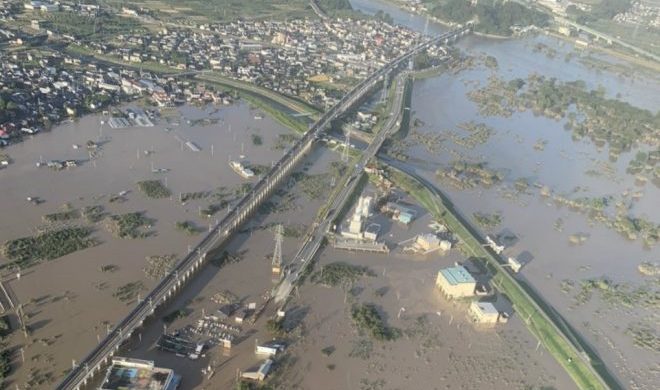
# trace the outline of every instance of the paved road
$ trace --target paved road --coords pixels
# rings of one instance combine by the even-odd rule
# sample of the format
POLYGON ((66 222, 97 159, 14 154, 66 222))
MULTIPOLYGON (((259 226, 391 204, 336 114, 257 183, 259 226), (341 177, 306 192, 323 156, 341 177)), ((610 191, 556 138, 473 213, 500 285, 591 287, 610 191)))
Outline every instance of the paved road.
POLYGON ((558 23, 568 25, 573 27, 579 31, 583 31, 612 43, 614 43, 626 48, 638 54, 646 57, 660 63, 660 56, 654 54, 637 46, 626 42, 616 37, 607 34, 584 25, 579 24, 568 19, 557 16, 555 16, 555 19, 558 23))
MULTIPOLYGON (((187 256, 183 258, 133 310, 75 367, 68 374, 56 388, 58 390, 77 390, 84 386, 91 377, 98 373, 120 347, 157 307, 173 296, 205 262, 207 252, 226 242, 233 233, 272 192, 283 179, 294 169, 296 165, 311 148, 315 140, 319 139, 330 123, 349 109, 379 82, 380 78, 406 61, 418 51, 438 42, 444 42, 469 32, 469 26, 454 30, 431 39, 414 47, 368 77, 357 85, 333 107, 326 112, 256 184, 203 239, 187 256)), ((315 253, 322 241, 322 236, 320 240, 312 240, 303 250, 302 254, 315 253)), ((380 146, 386 134, 382 134, 379 141, 371 145, 364 154, 373 154, 380 146)), ((354 169, 356 174, 362 171, 362 167, 359 163, 354 169)), ((386 126, 391 126, 392 117, 386 126)))
POLYGON ((320 18, 324 20, 328 19, 328 17, 322 9, 318 5, 316 0, 310 0, 310 4, 313 10, 320 18))
MULTIPOLYGON (((596 354, 596 361, 591 361, 591 357, 584 350, 581 339, 582 336, 571 329, 551 305, 543 300, 542 295, 536 292, 534 297, 521 285, 519 280, 511 274, 509 269, 505 269, 506 265, 505 259, 488 247, 487 242, 479 231, 473 228, 459 210, 452 206, 452 213, 461 226, 461 231, 454 231, 467 243, 466 247, 471 251, 473 256, 486 259, 497 271, 501 284, 503 279, 507 279, 511 284, 515 285, 517 292, 533 310, 525 321, 528 325, 532 316, 540 316, 553 331, 549 338, 555 336, 563 341, 566 345, 558 347, 583 361, 585 367, 597 380, 602 389, 623 389, 615 375, 609 372, 596 354), (611 380, 609 384, 605 382, 603 374, 597 370, 595 366, 601 366, 601 371, 605 371, 611 380), (473 251, 474 246, 484 248, 481 252, 477 253, 473 251), (473 241, 473 246, 467 241, 473 241)), ((441 199, 446 198, 435 185, 417 173, 416 169, 404 162, 380 154, 378 158, 393 168, 402 172, 412 177, 425 187, 435 196, 441 199)), ((515 309, 520 310, 527 306, 523 301, 514 302, 515 309)), ((551 343, 547 335, 542 339, 538 339, 549 349, 548 343, 551 343)), ((563 361, 555 355, 555 359, 568 370, 566 365, 572 363, 563 361)), ((494 278, 491 282, 502 292, 506 292, 494 278)), ((529 327, 535 337, 539 337, 534 331, 534 327, 529 327)))
POLYGON ((395 81, 396 89, 389 117, 381 130, 363 152, 358 162, 352 168, 347 183, 332 201, 329 207, 329 213, 323 218, 323 222, 315 226, 312 233, 308 236, 288 268, 286 276, 274 294, 276 302, 282 302, 288 297, 300 277, 320 248, 326 235, 332 228, 331 224, 337 217, 355 190, 366 164, 380 149, 383 143, 392 132, 398 130, 403 113, 408 107, 402 109, 406 80, 409 76, 409 72, 403 72, 397 76, 395 81))

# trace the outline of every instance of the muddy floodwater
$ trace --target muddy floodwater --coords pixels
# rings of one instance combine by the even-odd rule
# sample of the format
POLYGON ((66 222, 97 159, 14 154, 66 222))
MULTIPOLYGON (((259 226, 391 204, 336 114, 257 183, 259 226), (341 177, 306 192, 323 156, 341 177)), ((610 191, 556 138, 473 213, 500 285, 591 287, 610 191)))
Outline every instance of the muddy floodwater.
MULTIPOLYGON (((98 245, 22 270, 4 269, 3 284, 14 305, 22 305, 29 335, 17 330, 7 339, 13 351, 9 388, 51 389, 159 279, 146 274, 147 256, 184 255, 241 195, 252 180, 242 178, 228 166, 232 160, 263 171, 282 155, 291 142, 279 136, 293 133, 244 103, 227 106, 187 106, 162 111, 154 127, 111 129, 104 115, 87 116, 2 150, 11 156, 12 165, 0 171, 0 242, 30 236, 45 227, 88 226, 98 245), (87 222, 81 217, 55 223, 43 221, 44 215, 66 210, 81 210, 87 206, 102 206, 106 216, 142 211, 149 220, 146 238, 117 239, 102 222, 87 222), (170 198, 150 199, 136 185, 142 180, 158 180, 172 192, 170 198), (79 166, 56 171, 36 163, 75 159, 79 166), (190 235, 175 226, 188 220, 199 233, 190 235), (100 146, 91 159, 85 144, 91 140, 100 146), (27 201, 28 197, 41 199, 40 205, 27 201), (212 208, 212 217, 201 215, 212 208)), ((494 130, 484 143, 469 149, 446 139, 437 150, 404 141, 407 165, 443 190, 469 220, 474 212, 500 213, 501 224, 481 231, 495 235, 505 230, 515 236, 503 254, 527 259, 518 277, 527 281, 575 327, 595 348, 626 389, 653 389, 660 380, 656 352, 637 347, 626 329, 639 322, 657 324, 657 308, 613 305, 596 293, 581 303, 576 301, 582 280, 605 277, 628 286, 658 288, 636 270, 640 261, 660 261, 659 250, 622 238, 619 234, 541 196, 533 184, 527 191, 514 191, 518 179, 553 189, 556 193, 593 197, 636 193, 636 200, 629 202, 631 214, 658 223, 660 194, 652 182, 640 187, 624 169, 637 150, 623 153, 615 163, 608 160, 608 148, 573 139, 562 122, 522 112, 507 118, 481 116, 466 94, 495 75, 506 80, 538 73, 565 81, 584 80, 590 89, 603 88, 606 94, 642 108, 657 110, 660 82, 644 73, 598 71, 586 65, 594 60, 626 66, 601 54, 578 51, 569 43, 543 35, 510 40, 497 40, 471 36, 457 44, 466 54, 476 58, 474 65, 455 74, 443 74, 414 82, 411 119, 419 121, 409 134, 446 135, 447 131, 460 132, 458 125, 471 121, 488 125, 494 130), (501 184, 461 191, 437 180, 435 172, 459 156, 470 161, 483 161, 504 175, 501 184), (593 176, 586 172, 608 164, 609 175, 593 176), (580 245, 571 244, 568 236, 579 233, 589 238, 580 245), (483 65, 484 55, 496 57, 497 69, 483 65), (534 49, 539 43, 554 49, 555 56, 534 49)), ((359 279, 348 289, 326 287, 308 282, 295 292, 286 314, 290 342, 273 381, 284 389, 447 389, 489 387, 499 389, 551 388, 572 389, 575 385, 550 354, 541 346, 512 309, 509 322, 492 329, 476 329, 466 317, 467 302, 448 302, 434 286, 437 269, 467 260, 455 249, 444 255, 356 254, 326 246, 315 268, 339 261, 369 267, 375 275, 359 279), (403 335, 394 342, 376 342, 355 329, 349 309, 356 303, 374 303, 388 325, 400 329, 403 335)), ((279 306, 270 303, 254 323, 229 321, 240 329, 231 349, 213 346, 196 361, 159 350, 155 344, 162 333, 182 331, 206 314, 217 313, 221 298, 260 308, 274 283, 271 267, 276 223, 289 228, 282 244, 284 263, 291 261, 335 181, 325 175, 337 168, 340 155, 319 144, 298 168, 298 180, 290 179, 228 244, 209 256, 213 259, 182 293, 161 308, 121 350, 121 355, 154 360, 157 365, 175 369, 183 378, 181 389, 231 389, 238 372, 257 368, 264 358, 254 354, 255 345, 274 339, 266 321, 275 317, 279 306), (220 268, 222 258, 232 259, 220 268)), ((382 8, 399 23, 433 35, 448 29, 377 0, 351 0, 354 7, 372 15, 382 8)), ((430 231, 431 216, 414 204, 418 218, 408 227, 379 216, 383 239, 394 245, 430 231)))
MULTIPOLYGON (((467 260, 456 250, 426 254, 404 253, 404 249, 417 235, 429 232, 433 217, 410 198, 405 196, 400 200, 415 211, 416 219, 408 225, 393 221, 376 211, 368 221, 381 225, 379 239, 394 248, 389 254, 357 253, 328 247, 319 257, 315 270, 321 272, 322 267, 338 262, 367 267, 373 274, 361 278, 348 286, 329 287, 311 282, 304 285, 289 305, 289 310, 300 313, 300 339, 291 349, 293 363, 283 376, 283 388, 314 389, 322 382, 327 389, 431 389, 489 387, 501 389, 512 388, 536 388, 547 386, 564 389, 574 388, 573 382, 546 351, 536 348, 536 341, 507 304, 501 307, 513 315, 507 324, 491 328, 476 326, 467 316, 468 300, 449 301, 439 293, 435 283, 438 270, 467 260), (351 317, 351 308, 358 304, 374 304, 387 326, 401 331, 401 336, 393 341, 378 341, 356 328, 351 317)), ((378 192, 369 185, 363 194, 372 196, 378 192)))
MULTIPOLYGON (((423 134, 444 136, 450 131, 466 135, 457 125, 472 121, 485 124, 494 130, 483 144, 468 149, 447 139, 435 151, 411 141, 404 152, 409 156, 408 164, 419 173, 436 183, 469 219, 474 212, 499 213, 503 220, 499 226, 481 230, 486 234, 513 233, 518 240, 504 252, 504 256, 518 256, 523 252, 529 261, 519 276, 529 281, 596 349, 626 388, 655 388, 660 380, 658 372, 658 352, 636 346, 626 329, 640 323, 648 324, 657 331, 657 309, 637 302, 628 307, 602 301, 597 293, 587 302, 577 303, 575 297, 583 280, 603 277, 632 289, 648 289, 657 296, 657 283, 638 272, 637 267, 642 261, 659 262, 660 251, 657 247, 645 248, 640 240, 632 241, 568 208, 557 207, 552 200, 541 196, 533 186, 522 194, 515 190, 515 182, 519 179, 574 197, 613 197, 626 199, 630 215, 644 218, 656 224, 660 221, 660 190, 651 183, 641 186, 625 171, 628 163, 642 147, 622 154, 615 162, 609 161, 608 147, 598 147, 588 140, 575 141, 564 127, 565 121, 550 119, 527 112, 515 113, 510 117, 481 116, 477 106, 465 94, 487 84, 491 75, 507 80, 527 77, 534 73, 564 81, 584 80, 588 89, 604 89, 605 96, 627 102, 634 106, 657 112, 660 86, 657 76, 642 70, 634 70, 620 61, 595 52, 575 48, 572 44, 549 36, 542 35, 508 40, 489 39, 471 35, 457 44, 465 54, 479 58, 489 55, 498 60, 496 69, 489 68, 477 59, 475 65, 455 74, 444 74, 415 82, 412 100, 413 120, 418 119, 418 126, 413 131, 423 134), (474 162, 487 162, 488 167, 504 174, 503 182, 490 188, 459 190, 436 179, 435 172, 458 158, 474 162), (570 244, 569 235, 581 233, 589 238, 581 245, 570 244), (609 71, 592 68, 593 61, 610 65, 609 71), (607 167, 608 174, 594 175, 586 172, 607 167), (549 51, 535 50, 536 47, 549 47, 549 51), (545 147, 534 148, 540 141, 545 147), (554 227, 560 220, 561 228, 554 227)), ((447 29, 426 20, 376 0, 352 0, 354 7, 370 14, 381 9, 391 14, 395 21, 417 30, 437 33, 447 29)))
MULTIPOLYGON (((108 117, 98 115, 86 116, 75 122, 63 124, 46 133, 36 135, 3 150, 11 156, 12 164, 0 172, 0 239, 4 241, 32 235, 41 227, 90 226, 99 245, 21 270, 20 281, 5 268, 4 284, 16 305, 22 304, 30 333, 26 339, 19 330, 13 333, 9 344, 15 347, 14 372, 9 380, 21 388, 40 389, 52 388, 74 361, 86 355, 106 332, 158 281, 145 275, 146 256, 173 254, 178 258, 200 240, 209 223, 223 216, 225 209, 221 208, 210 218, 200 215, 200 210, 218 202, 218 192, 230 205, 240 196, 242 183, 256 181, 243 179, 230 168, 228 160, 240 160, 251 166, 260 165, 268 167, 284 153, 273 148, 280 134, 291 133, 269 118, 241 103, 230 106, 183 107, 165 110, 154 127, 113 129, 106 124, 108 117), (151 221, 145 230, 152 233, 145 239, 119 239, 110 234, 103 222, 87 223, 83 218, 48 224, 42 219, 44 215, 68 209, 78 210, 93 205, 102 206, 107 216, 141 211, 151 221), (158 179, 171 190, 172 197, 151 200, 137 188, 137 181, 158 179), (79 160, 79 166, 57 171, 44 166, 37 168, 38 161, 79 160), (175 228, 176 222, 189 221, 201 232, 192 236, 175 228), (136 294, 121 301, 115 295, 128 283, 134 283, 136 294), (85 145, 89 139, 98 143, 97 157, 91 161, 85 145), (180 201, 187 193, 206 193, 194 200, 180 201), (38 198, 43 202, 37 205, 27 201, 27 197, 38 198), (253 134, 261 137, 261 144, 253 143, 253 134), (194 143, 199 151, 186 146, 187 141, 194 143), (121 192, 121 199, 110 201, 121 192)), ((270 248, 270 240, 263 241, 270 248)))

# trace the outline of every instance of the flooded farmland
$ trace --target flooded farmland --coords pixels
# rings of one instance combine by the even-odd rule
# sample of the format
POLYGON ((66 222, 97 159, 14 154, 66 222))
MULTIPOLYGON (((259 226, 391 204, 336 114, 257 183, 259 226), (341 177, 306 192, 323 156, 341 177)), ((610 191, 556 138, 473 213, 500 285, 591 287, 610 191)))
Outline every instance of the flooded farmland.
MULTIPOLYGON (((625 171, 637 152, 657 149, 658 145, 639 145, 611 160, 608 146, 598 145, 587 139, 575 140, 565 127, 566 119, 552 119, 534 114, 530 111, 516 112, 509 117, 481 115, 478 105, 469 98, 469 93, 487 85, 493 76, 507 81, 536 74, 562 81, 583 80, 588 90, 602 90, 607 98, 615 98, 656 114, 660 85, 657 76, 643 70, 632 69, 620 61, 588 49, 577 49, 572 44, 548 36, 534 36, 512 40, 489 39, 473 36, 459 42, 458 47, 475 61, 457 74, 444 74, 415 82, 412 101, 413 120, 418 122, 402 145, 409 165, 436 184, 468 218, 477 213, 501 216, 501 223, 481 230, 486 234, 512 233, 516 238, 505 251, 505 256, 518 256, 524 252, 529 261, 519 276, 528 281, 582 334, 592 343, 626 388, 652 388, 660 380, 657 363, 658 351, 639 346, 633 330, 638 326, 655 328, 657 332, 657 279, 640 274, 637 266, 643 262, 659 262, 660 256, 657 246, 647 247, 642 240, 631 240, 569 206, 561 206, 553 196, 543 196, 544 192, 568 198, 606 199, 624 204, 628 215, 658 224, 660 217, 657 200, 660 196, 659 188, 651 182, 641 183, 625 171), (445 170, 456 160, 487 164, 488 169, 499 173, 502 180, 493 185, 458 189, 447 180, 438 180, 436 171, 445 170), (472 133, 461 128, 470 123, 486 125, 483 137, 470 144, 465 143, 472 133), (586 280, 606 280, 611 292, 597 293, 586 280), (488 55, 496 60, 496 66, 486 64, 488 55), (623 296, 633 301, 628 304, 622 302, 623 296)), ((391 14, 396 21, 421 31, 425 28, 425 18, 410 15, 379 1, 354 0, 353 5, 369 14, 381 9, 391 14)), ((428 32, 442 31, 443 27, 429 23, 428 32)))
MULTIPOLYGON (((625 172, 637 152, 658 146, 637 146, 612 160, 608 147, 572 137, 564 119, 550 119, 525 110, 505 117, 483 115, 468 95, 497 77, 506 81, 538 73, 564 81, 583 80, 589 90, 602 88, 606 97, 620 99, 640 108, 657 110, 660 82, 644 74, 622 73, 624 65, 600 54, 576 50, 572 45, 545 35, 509 40, 469 37, 458 45, 472 60, 463 70, 415 81, 412 100, 412 125, 408 137, 397 145, 405 164, 438 186, 468 219, 481 219, 483 233, 509 237, 504 255, 525 259, 519 278, 528 282, 592 343, 627 389, 651 389, 659 379, 657 352, 639 345, 640 329, 657 330, 657 279, 640 274, 639 263, 660 261, 657 247, 631 240, 556 199, 585 198, 621 202, 630 215, 658 224, 658 187, 625 172), (483 165, 499 175, 495 183, 478 182, 461 190, 440 174, 456 160, 483 165), (605 63, 612 64, 608 71, 594 68, 605 63)), ((182 257, 257 178, 242 178, 228 163, 238 161, 260 174, 282 155, 293 139, 292 132, 240 102, 231 106, 187 106, 163 111, 153 127, 109 128, 107 116, 87 116, 5 149, 13 163, 0 172, 0 237, 3 242, 33 235, 45 230, 85 226, 95 241, 86 249, 24 268, 5 267, 3 282, 14 305, 21 305, 30 333, 14 332, 9 340, 17 357, 10 385, 33 389, 51 389, 75 361, 86 354, 157 282, 171 260, 182 257), (55 170, 46 165, 52 161, 76 160, 78 166, 55 170)), ((288 389, 336 389, 545 388, 570 389, 575 385, 554 358, 537 341, 514 310, 506 325, 478 330, 465 315, 469 302, 446 300, 435 290, 437 269, 467 260, 458 250, 445 255, 413 256, 396 250, 388 254, 354 254, 326 246, 314 270, 339 262, 366 267, 374 273, 345 286, 330 287, 310 281, 295 291, 285 316, 291 343, 273 378, 274 385, 288 389), (388 326, 400 332, 396 341, 376 342, 357 329, 352 318, 353 307, 372 302, 388 326)), ((215 345, 195 360, 157 348, 162 333, 183 334, 225 304, 260 308, 274 282, 271 270, 275 225, 284 224, 283 256, 285 264, 294 257, 306 232, 334 184, 341 162, 338 154, 318 146, 292 176, 227 245, 212 254, 210 263, 177 297, 161 308, 122 349, 121 355, 154 360, 157 365, 174 368, 183 378, 180 389, 230 389, 238 372, 257 368, 263 359, 254 353, 256 345, 282 337, 271 325, 279 307, 272 304, 253 323, 228 317, 237 331, 231 350, 215 345)), ((408 227, 378 215, 384 238, 394 246, 429 231, 432 217, 416 204, 410 206, 420 214, 408 227)), ((431 33, 446 29, 375 0, 353 0, 354 6, 370 14, 384 8, 397 22, 431 33)))
MULTIPOLYGON (((86 116, 75 122, 63 124, 46 133, 37 135, 3 150, 12 157, 12 164, 0 172, 1 216, 0 234, 2 242, 32 235, 46 228, 90 227, 96 246, 20 270, 20 280, 15 279, 16 268, 5 269, 4 285, 14 298, 14 305, 22 305, 30 333, 27 338, 15 331, 10 342, 23 356, 11 379, 22 388, 51 389, 75 359, 84 356, 133 305, 153 287, 164 270, 145 272, 149 265, 146 257, 173 255, 178 258, 200 239, 209 224, 222 217, 227 207, 241 196, 243 183, 255 181, 242 178, 229 167, 229 160, 241 160, 245 165, 269 167, 284 151, 272 148, 288 130, 241 103, 231 106, 182 107, 165 111, 154 127, 113 129, 100 121, 108 121, 106 116, 86 116), (136 213, 142 213, 146 222, 137 228, 146 238, 118 238, 108 227, 107 217, 136 213), (172 195, 159 199, 150 198, 138 188, 137 182, 157 179, 172 195), (52 160, 77 160, 79 166, 56 170, 36 164, 52 160), (76 212, 72 219, 47 222, 44 216, 60 213, 65 210, 76 212), (83 211, 92 206, 96 206, 100 217, 89 222, 83 211), (86 145, 89 140, 97 144, 91 160, 86 145), (186 221, 192 230, 183 230, 178 224, 186 221), (200 151, 194 152, 186 142, 193 142, 200 151), (31 203, 26 197, 40 200, 31 203), (261 142, 253 142, 256 134, 261 142), (210 217, 201 215, 213 211, 210 217)), ((270 251, 270 240, 264 240, 270 251)))

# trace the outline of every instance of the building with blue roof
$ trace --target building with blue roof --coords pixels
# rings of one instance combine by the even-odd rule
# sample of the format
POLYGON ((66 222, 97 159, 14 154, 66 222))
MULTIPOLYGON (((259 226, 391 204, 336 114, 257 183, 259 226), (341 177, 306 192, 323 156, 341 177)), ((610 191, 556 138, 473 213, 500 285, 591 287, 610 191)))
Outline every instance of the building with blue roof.
POLYGON ((475 295, 476 281, 474 278, 464 266, 457 265, 455 266, 441 269, 438 273, 436 281, 437 288, 447 297, 451 299, 457 298, 470 297, 475 295))

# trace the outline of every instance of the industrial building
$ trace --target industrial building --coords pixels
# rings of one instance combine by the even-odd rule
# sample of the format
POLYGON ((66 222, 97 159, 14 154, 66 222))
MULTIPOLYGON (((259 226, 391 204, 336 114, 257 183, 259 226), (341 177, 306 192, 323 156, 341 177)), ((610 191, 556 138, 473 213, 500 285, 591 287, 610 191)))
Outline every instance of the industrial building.
POLYGON ((108 370, 101 386, 99 390, 173 390, 177 388, 180 382, 180 377, 174 374, 172 369, 156 367, 153 361, 119 357, 115 357, 112 361, 112 365, 108 370))
POLYGON ((257 381, 263 381, 268 375, 272 367, 273 360, 267 359, 260 365, 257 371, 249 371, 241 373, 241 378, 254 380, 257 381))
POLYGON ((363 236, 365 240, 374 241, 376 241, 380 232, 381 228, 381 226, 380 225, 375 223, 370 223, 366 228, 363 233, 363 236))
POLYGON ((470 317, 475 323, 483 325, 493 325, 499 323, 504 323, 508 321, 508 314, 501 312, 495 307, 493 303, 489 302, 475 300, 471 304, 468 312, 470 317))
POLYGON ((385 243, 376 241, 356 240, 339 238, 333 241, 333 248, 348 250, 353 251, 372 252, 377 253, 389 253, 390 249, 385 243))
POLYGON ((276 355, 285 349, 285 345, 281 343, 274 342, 270 342, 262 345, 256 345, 255 350, 256 355, 265 355, 270 357, 276 355))
POLYGON ((428 233, 426 234, 421 234, 415 237, 412 245, 404 248, 404 252, 411 252, 421 254, 427 254, 435 251, 440 250, 444 252, 450 250, 452 245, 450 241, 442 240, 432 233, 428 233))
POLYGON ((513 272, 518 273, 522 267, 522 263, 515 258, 513 257, 508 257, 507 262, 513 272))
POLYGON ((447 297, 451 299, 457 298, 470 297, 475 295, 476 281, 472 275, 467 270, 464 266, 458 265, 442 269, 438 273, 436 281, 437 288, 447 297))
POLYGON ((383 212, 391 214, 393 220, 402 223, 406 225, 410 224, 416 217, 416 213, 413 209, 394 202, 389 202, 384 205, 382 209, 383 212))
POLYGON ((359 240, 364 238, 365 221, 370 217, 373 197, 369 196, 360 196, 354 212, 349 222, 347 230, 342 230, 341 234, 345 237, 359 240))

